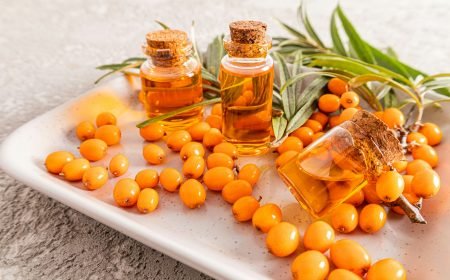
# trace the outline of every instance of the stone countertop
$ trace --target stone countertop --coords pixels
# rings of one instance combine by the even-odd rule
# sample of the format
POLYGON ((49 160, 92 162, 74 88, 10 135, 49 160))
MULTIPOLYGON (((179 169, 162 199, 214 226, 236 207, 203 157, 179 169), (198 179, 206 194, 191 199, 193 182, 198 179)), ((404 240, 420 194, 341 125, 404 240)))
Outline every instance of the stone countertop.
MULTIPOLYGON (((102 72, 94 69, 97 65, 120 61, 125 58, 140 54, 140 46, 144 40, 145 33, 158 27, 152 20, 160 20, 175 28, 189 29, 192 19, 196 21, 198 42, 203 49, 213 36, 227 30, 227 23, 233 20, 250 18, 263 20, 269 24, 269 33, 273 35, 285 34, 275 23, 274 18, 279 18, 293 25, 297 24, 295 14, 298 1, 229 0, 225 1, 177 0, 168 1, 156 0, 121 1, 117 0, 75 0, 71 1, 19 0, 12 1, 0 0, 0 142, 16 128, 26 122, 92 87, 95 80, 102 72)), ((104 225, 41 194, 13 179, 0 170, 0 279, 209 279, 209 277, 104 225)), ((382 0, 372 1, 340 0, 344 10, 364 37, 377 46, 394 48, 402 59, 430 73, 450 70, 450 20, 448 16, 450 1, 444 0, 427 1, 419 0, 382 0)), ((315 0, 308 3, 309 15, 320 34, 325 34, 328 43, 329 16, 336 1, 315 0)))

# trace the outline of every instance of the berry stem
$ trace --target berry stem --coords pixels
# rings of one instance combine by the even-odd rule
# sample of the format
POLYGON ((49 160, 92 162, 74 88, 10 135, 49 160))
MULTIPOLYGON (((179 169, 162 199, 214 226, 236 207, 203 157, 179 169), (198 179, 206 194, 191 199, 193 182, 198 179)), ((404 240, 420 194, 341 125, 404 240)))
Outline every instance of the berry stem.
POLYGON ((403 195, 399 195, 401 196, 395 201, 391 203, 386 203, 384 204, 390 207, 394 206, 398 206, 402 208, 412 223, 426 224, 427 222, 426 221, 420 212, 419 208, 421 204, 421 200, 419 200, 418 206, 411 204, 403 195))

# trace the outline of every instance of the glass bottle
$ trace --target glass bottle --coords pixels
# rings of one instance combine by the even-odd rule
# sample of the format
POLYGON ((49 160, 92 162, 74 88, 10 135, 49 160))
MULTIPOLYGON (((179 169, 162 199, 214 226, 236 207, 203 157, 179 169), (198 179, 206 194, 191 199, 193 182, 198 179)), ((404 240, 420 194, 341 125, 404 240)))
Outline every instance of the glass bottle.
POLYGON ((271 47, 271 38, 266 35, 266 24, 256 21, 236 21, 229 24, 230 34, 224 38, 224 47, 227 52, 221 62, 219 78, 221 85, 222 109, 222 130, 225 140, 236 145, 240 155, 255 155, 263 153, 268 150, 271 137, 273 78, 274 78, 273 61, 268 52, 271 47))
MULTIPOLYGON (((147 61, 143 63, 140 70, 140 74, 142 85, 142 94, 144 106, 149 117, 155 117, 167 113, 176 109, 197 103, 203 101, 202 89, 201 66, 199 62, 192 56, 192 45, 185 32, 177 30, 161 30, 152 32, 146 34, 146 43, 143 47, 144 52, 148 57, 147 61)), ((199 107, 189 111, 176 115, 161 122, 164 126, 166 130, 175 130, 185 128, 201 120, 203 112, 203 107, 199 107)))
POLYGON ((298 156, 286 163, 278 169, 279 174, 297 200, 312 216, 319 218, 327 215, 337 206, 342 203, 366 185, 373 184, 381 173, 389 169, 392 162, 403 160, 404 155, 399 141, 383 122, 369 112, 360 110, 353 118, 332 129, 301 152, 298 156))

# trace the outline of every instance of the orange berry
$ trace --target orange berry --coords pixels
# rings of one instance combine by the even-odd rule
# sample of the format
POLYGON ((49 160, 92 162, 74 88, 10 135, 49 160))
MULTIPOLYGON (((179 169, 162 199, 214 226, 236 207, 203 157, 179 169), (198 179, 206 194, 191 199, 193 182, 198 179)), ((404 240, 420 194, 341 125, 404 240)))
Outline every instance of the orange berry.
POLYGON ((234 180, 234 174, 232 170, 228 168, 219 166, 220 167, 215 167, 210 169, 206 171, 203 177, 203 181, 208 188, 209 189, 215 191, 222 191, 222 190, 226 184, 234 180))
POLYGON ((249 196, 251 195, 253 190, 251 185, 246 181, 237 179, 239 180, 234 180, 226 184, 222 190, 222 196, 225 201, 231 204, 235 203, 238 199, 245 196, 249 196))
POLYGON ((108 146, 119 144, 121 139, 121 132, 119 128, 117 126, 113 125, 103 125, 97 129, 95 134, 95 138, 103 140, 108 146))
POLYGON ((211 114, 214 115, 222 116, 222 103, 218 103, 213 105, 211 110, 211 114))
POLYGON ((166 190, 170 192, 175 192, 182 183, 183 182, 183 178, 180 172, 177 170, 173 168, 166 168, 161 171, 159 178, 159 181, 162 187, 166 190))
POLYGON ((81 155, 85 158, 90 161, 97 161, 103 158, 106 154, 108 146, 105 142, 99 139, 88 139, 80 144, 79 151, 81 155))
POLYGON ((211 150, 217 145, 221 143, 222 142, 224 137, 221 132, 217 129, 216 128, 212 128, 206 132, 203 138, 203 143, 205 147, 211 150))
POLYGON ((317 111, 318 112, 314 112, 310 117, 311 120, 314 120, 319 122, 322 126, 323 127, 325 127, 328 122, 329 118, 327 115, 321 112, 317 111))
POLYGON ((135 180, 141 189, 149 188, 153 188, 157 186, 159 179, 158 172, 152 169, 145 169, 138 172, 135 177, 135 180))
POLYGON ((191 136, 194 141, 203 141, 203 138, 206 133, 211 127, 207 122, 198 122, 187 129, 187 130, 191 136))
POLYGON ((287 151, 282 154, 278 156, 275 162, 277 168, 281 167, 292 159, 296 157, 299 153, 296 151, 294 151, 290 150, 292 151, 287 151))
POLYGON ((210 126, 210 127, 219 129, 220 131, 222 128, 222 117, 217 115, 208 115, 205 120, 210 126))
POLYGON ((259 179, 261 174, 261 170, 260 169, 257 165, 249 163, 250 164, 246 164, 241 168, 240 169, 238 175, 238 179, 244 180, 251 184, 251 186, 255 186, 259 179))
POLYGON ((364 192, 361 190, 360 190, 355 193, 349 198, 344 202, 354 205, 356 207, 362 205, 362 202, 363 204, 365 198, 364 196, 364 192))
POLYGON ((347 108, 342 111, 339 118, 339 123, 343 123, 343 122, 351 120, 353 117, 358 111, 358 109, 356 108, 347 108))
POLYGON ((282 218, 282 213, 280 208, 276 205, 272 203, 269 203, 262 206, 256 210, 252 218, 252 223, 255 228, 265 233, 267 233, 272 227, 281 222, 282 218))
POLYGON ((328 280, 362 280, 362 278, 356 274, 348 270, 344 269, 336 269, 332 271, 331 272, 328 277, 328 280))
POLYGON ((300 241, 299 231, 296 226, 290 223, 286 222, 281 222, 271 228, 268 233, 266 237, 266 245, 270 253, 278 257, 284 257, 288 256, 294 252, 298 248, 300 241))
POLYGON ((82 181, 84 186, 88 189, 91 190, 95 190, 101 187, 107 183, 108 177, 108 171, 103 167, 98 166, 96 167, 91 167, 85 171, 82 177, 82 181))
POLYGON ((329 263, 327 257, 320 252, 314 250, 310 250, 302 253, 297 256, 294 260, 291 266, 291 270, 292 276, 294 280, 325 280, 329 272, 329 263))
POLYGON ((342 239, 337 241, 331 246, 330 251, 330 256, 331 260, 337 268, 341 268, 349 270, 361 276, 369 269, 371 263, 371 259, 367 252, 361 245, 356 242, 352 240, 342 239))
POLYGON ((147 141, 151 142, 160 140, 165 134, 163 127, 160 123, 153 123, 141 128, 140 127, 139 133, 140 131, 140 136, 147 141))
POLYGON ((348 92, 343 93, 340 98, 340 103, 343 108, 354 108, 358 106, 359 104, 359 95, 352 91, 348 91, 348 92))
POLYGON ((319 132, 323 130, 323 128, 320 122, 313 120, 309 119, 304 123, 302 127, 307 127, 313 130, 314 134, 315 133, 319 132))
POLYGON ((361 211, 359 215, 359 225, 362 230, 368 233, 373 233, 378 231, 385 225, 387 216, 386 212, 384 208, 378 204, 367 204, 361 211))
POLYGON ((64 151, 58 151, 50 153, 46 158, 45 163, 46 168, 50 173, 57 174, 61 173, 61 172, 63 168, 66 164, 74 159, 74 155, 72 153, 64 151))
POLYGON ((251 220, 255 212, 260 206, 259 201, 253 197, 251 196, 244 196, 235 201, 232 207, 232 212, 235 219, 239 222, 245 222, 251 220))
POLYGON ((76 128, 76 133, 77 137, 80 141, 84 141, 88 139, 91 139, 95 137, 95 133, 96 129, 94 125, 90 122, 89 121, 85 121, 80 123, 79 123, 76 128))
POLYGON ((364 194, 364 198, 367 203, 373 203, 378 204, 383 202, 378 196, 376 192, 376 185, 374 184, 369 184, 364 187, 363 188, 362 190, 364 194))
POLYGON ((414 175, 418 172, 427 169, 432 169, 431 165, 427 162, 421 159, 416 159, 412 161, 407 163, 406 172, 409 175, 414 175))
POLYGON ((299 138, 301 141, 305 146, 309 145, 312 141, 313 135, 314 135, 314 131, 309 127, 301 127, 292 132, 291 135, 292 136, 299 138))
POLYGON ((440 143, 442 139, 443 135, 443 134, 440 128, 436 124, 432 123, 424 123, 419 129, 419 133, 420 133, 426 137, 429 145, 434 146, 440 143))
POLYGON ((291 150, 299 152, 303 149, 303 145, 302 141, 298 138, 293 136, 288 136, 280 146, 278 146, 277 151, 281 154, 287 151, 291 150))
POLYGON ((205 154, 205 150, 202 144, 197 142, 190 142, 188 143, 187 143, 181 148, 180 153, 180 158, 183 160, 187 160, 189 157, 194 156, 194 155, 203 157, 205 154))
POLYGON ((167 147, 173 151, 178 152, 181 150, 184 145, 192 141, 192 139, 189 133, 185 130, 178 130, 168 135, 166 145, 167 143, 167 147))
POLYGON ((378 119, 383 120, 384 111, 375 111, 377 112, 373 112, 373 116, 374 114, 378 119))
POLYGON ((113 192, 113 196, 116 203, 120 206, 125 207, 129 207, 135 205, 138 199, 138 198, 140 191, 139 185, 132 179, 126 178, 118 181, 115 186, 113 192))
POLYGON ((70 181, 78 181, 82 180, 83 174, 90 168, 90 164, 89 161, 83 158, 75 158, 69 162, 64 165, 61 171, 60 175, 64 176, 65 180, 70 181))
POLYGON ((338 78, 335 77, 331 79, 330 80, 328 83, 328 88, 330 92, 336 95, 340 96, 346 92, 348 91, 348 84, 344 81, 338 78))
POLYGON ((338 110, 340 106, 340 101, 339 97, 333 94, 325 94, 321 96, 318 101, 318 106, 321 111, 326 113, 330 113, 334 112, 338 110))
POLYGON ((389 108, 384 111, 382 119, 387 125, 389 128, 393 128, 403 126, 405 122, 405 118, 403 114, 399 109, 395 108, 389 108))
POLYGON ((403 193, 412 193, 411 183, 413 178, 415 177, 411 175, 402 175, 404 182, 404 189, 403 193))
POLYGON ((223 153, 215 153, 217 152, 210 154, 207 159, 207 165, 208 169, 212 169, 212 168, 221 166, 226 168, 233 169, 234 167, 234 162, 232 158, 228 155, 223 153))
POLYGON ((200 177, 203 173, 205 168, 205 161, 203 157, 197 155, 193 155, 186 160, 183 165, 182 172, 184 176, 188 179, 192 178, 196 179, 200 177))
POLYGON ((96 123, 97 127, 100 127, 106 125, 116 125, 117 121, 115 116, 112 113, 108 112, 103 112, 98 115, 96 119, 96 123))
POLYGON ((387 171, 379 176, 376 183, 376 191, 379 198, 386 202, 392 202, 398 199, 399 196, 403 193, 404 187, 404 181, 402 176, 398 172, 394 171, 387 171))
POLYGON ((428 141, 426 137, 422 134, 418 132, 412 132, 408 134, 407 139, 406 138, 407 143, 424 144, 428 144, 428 141))
POLYGON ((335 230, 341 233, 349 233, 353 231, 357 227, 358 223, 358 213, 356 209, 352 204, 344 203, 336 207, 336 209, 332 212, 331 217, 331 224, 335 230))
POLYGON ((329 119, 329 124, 330 128, 332 128, 339 125, 340 123, 340 115, 334 115, 336 116, 331 116, 329 119))
POLYGON ((162 163, 165 159, 165 153, 163 149, 159 146, 155 144, 148 144, 144 146, 143 151, 143 156, 145 160, 149 163, 153 165, 157 165, 162 163))
POLYGON ((142 190, 141 190, 138 196, 137 205, 137 209, 142 213, 149 213, 154 211, 157 207, 159 203, 159 196, 157 191, 151 188, 146 188, 142 190))
POLYGON ((412 155, 414 159, 421 159, 429 163, 432 168, 436 167, 438 163, 438 156, 435 150, 431 146, 427 145, 419 145, 421 146, 413 147, 412 151, 412 155))
POLYGON ((319 220, 312 223, 306 228, 304 235, 303 242, 305 249, 310 250, 316 250, 323 253, 327 251, 334 242, 335 238, 335 233, 332 227, 328 223, 319 220))
POLYGON ((204 204, 204 203, 206 199, 206 192, 202 184, 198 181, 194 179, 189 179, 182 184, 179 191, 179 195, 182 201, 187 207, 192 209, 197 208, 204 204))
POLYGON ((433 170, 429 169, 425 169, 413 175, 414 177, 411 182, 411 188, 413 193, 419 197, 426 198, 424 199, 430 198, 437 194, 440 188, 440 179, 438 174, 433 170))
POLYGON ((116 154, 111 160, 109 164, 109 170, 111 174, 115 177, 118 177, 124 174, 128 171, 129 165, 129 161, 127 157, 122 154, 116 154))
POLYGON ((404 172, 405 171, 408 164, 409 163, 405 160, 399 160, 401 161, 397 161, 392 164, 396 171, 400 173, 404 172))
POLYGON ((402 265, 402 264, 397 261, 393 259, 388 258, 384 259, 378 261, 370 267, 366 277, 367 280, 406 280, 406 271, 402 265))
POLYGON ((315 133, 312 138, 313 143, 314 142, 325 134, 324 132, 317 132, 319 133, 315 133))
POLYGON ((228 155, 233 159, 237 159, 238 157, 238 151, 235 145, 232 144, 227 142, 222 142, 214 147, 213 152, 216 153, 224 153, 228 155))

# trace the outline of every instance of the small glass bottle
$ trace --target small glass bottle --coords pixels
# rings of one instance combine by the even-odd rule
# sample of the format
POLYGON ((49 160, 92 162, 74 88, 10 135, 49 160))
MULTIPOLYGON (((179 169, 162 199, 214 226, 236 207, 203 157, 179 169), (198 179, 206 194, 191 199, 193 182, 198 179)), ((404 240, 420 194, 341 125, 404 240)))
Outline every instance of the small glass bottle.
POLYGON ((375 183, 377 178, 382 172, 386 171, 393 162, 403 160, 404 156, 400 143, 393 133, 389 130, 385 124, 372 114, 366 111, 360 110, 353 118, 332 129, 301 152, 298 156, 286 163, 278 169, 279 174, 303 208, 307 210, 313 217, 319 218, 327 215, 337 206, 342 203, 366 185, 375 183))
POLYGON ((224 38, 224 47, 227 52, 221 62, 219 78, 221 85, 223 121, 222 130, 225 140, 236 145, 240 155, 255 155, 263 153, 268 150, 271 138, 273 80, 274 76, 273 61, 268 52, 271 47, 271 38, 266 35, 266 24, 258 21, 236 21, 229 25, 230 35, 224 38))
MULTIPOLYGON (((185 32, 177 30, 161 30, 152 32, 146 34, 146 44, 143 48, 144 52, 148 57, 148 60, 141 65, 140 74, 142 85, 142 93, 143 101, 148 117, 155 117, 172 111, 176 109, 197 103, 203 101, 202 89, 201 66, 199 62, 192 56, 192 45, 185 32)), ((176 115, 161 122, 164 126, 166 130, 175 130, 187 127, 201 120, 203 112, 203 107, 199 107, 189 111, 176 115)))

